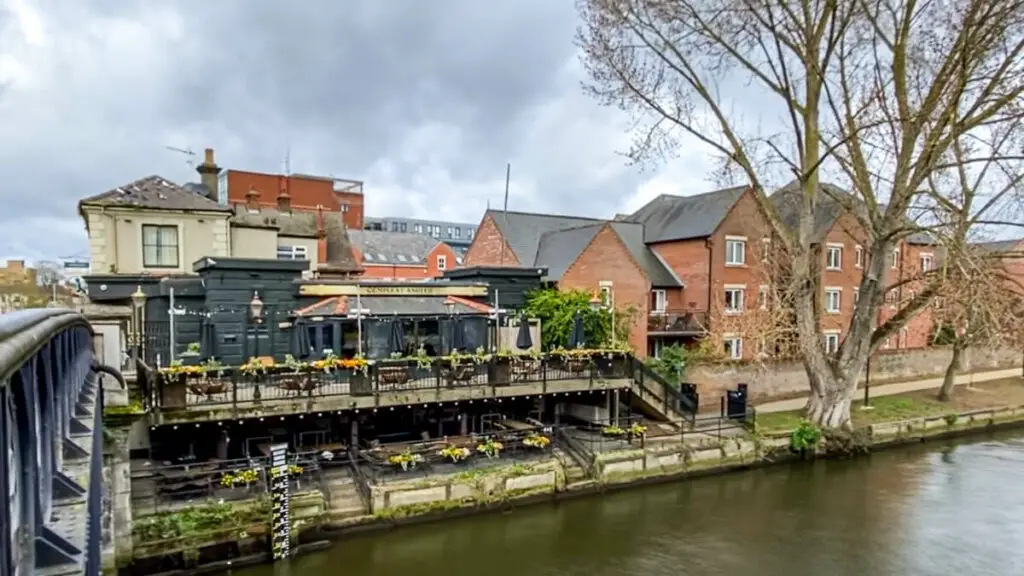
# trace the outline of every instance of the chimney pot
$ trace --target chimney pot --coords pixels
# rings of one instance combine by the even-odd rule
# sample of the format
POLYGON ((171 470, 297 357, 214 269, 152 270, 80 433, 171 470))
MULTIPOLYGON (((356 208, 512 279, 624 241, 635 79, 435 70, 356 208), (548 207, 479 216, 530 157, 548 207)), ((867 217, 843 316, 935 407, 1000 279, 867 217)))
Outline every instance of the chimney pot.
POLYGON ((252 185, 249 190, 246 194, 246 202, 248 210, 258 212, 259 208, 260 192, 252 185))
POLYGON ((219 187, 219 175, 221 171, 220 167, 214 163, 214 148, 206 148, 204 154, 204 161, 195 168, 200 175, 200 181, 205 186, 208 191, 208 198, 216 202, 220 202, 219 187))
POLYGON ((214 156, 214 148, 206 148, 204 154, 204 163, 208 165, 215 165, 214 156))

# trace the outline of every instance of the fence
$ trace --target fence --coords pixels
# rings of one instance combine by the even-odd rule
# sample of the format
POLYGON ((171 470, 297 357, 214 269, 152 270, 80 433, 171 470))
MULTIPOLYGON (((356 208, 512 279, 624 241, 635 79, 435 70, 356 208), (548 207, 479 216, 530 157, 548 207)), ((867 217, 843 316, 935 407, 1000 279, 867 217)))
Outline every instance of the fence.
POLYGON ((336 367, 317 368, 317 364, 263 366, 243 369, 239 367, 195 367, 188 370, 149 371, 138 380, 150 407, 167 409, 260 403, 265 401, 338 396, 376 396, 380 394, 463 388, 521 385, 540 385, 540 393, 547 393, 548 382, 586 380, 592 385, 597 380, 627 379, 632 375, 631 365, 638 364, 628 354, 603 354, 589 357, 567 357, 562 355, 497 357, 400 359, 364 363, 354 360, 335 362, 336 367))
POLYGON ((674 386, 640 360, 634 360, 632 373, 634 381, 639 387, 645 400, 661 404, 665 414, 673 411, 684 420, 688 420, 692 423, 697 414, 699 403, 695 388, 686 388, 686 394, 678 387, 674 386))

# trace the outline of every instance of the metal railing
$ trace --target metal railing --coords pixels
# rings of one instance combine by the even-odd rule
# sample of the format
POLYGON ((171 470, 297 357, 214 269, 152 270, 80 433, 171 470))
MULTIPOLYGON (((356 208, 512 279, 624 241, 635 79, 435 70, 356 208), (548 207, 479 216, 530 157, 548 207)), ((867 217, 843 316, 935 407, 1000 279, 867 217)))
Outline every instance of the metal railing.
POLYGON ((603 353, 581 358, 555 354, 539 357, 498 357, 480 361, 463 360, 455 364, 442 358, 432 358, 427 362, 407 359, 377 361, 360 368, 321 370, 310 368, 297 369, 277 364, 257 374, 243 372, 238 366, 193 373, 172 373, 139 367, 147 373, 139 378, 146 388, 143 394, 149 406, 163 410, 187 409, 191 407, 209 408, 220 405, 236 407, 280 400, 292 400, 347 396, 379 396, 383 394, 527 385, 541 385, 540 393, 547 393, 548 383, 581 380, 591 383, 601 380, 631 378, 632 357, 626 354, 603 353))
POLYGON ((0 315, 0 450, 5 456, 0 459, 0 495, 8 504, 0 507, 0 576, 56 571, 94 576, 100 574, 100 549, 103 507, 102 440, 102 391, 95 370, 92 346, 92 331, 85 317, 73 311, 58 309, 32 309, 0 315))
POLYGON ((633 359, 633 380, 640 389, 645 401, 653 400, 661 405, 663 413, 667 415, 671 412, 675 412, 684 420, 692 424, 698 411, 699 402, 697 397, 682 393, 678 386, 673 385, 639 359, 633 359))
POLYGON ((708 313, 704 311, 682 310, 666 310, 657 312, 653 310, 648 317, 648 334, 662 334, 683 336, 690 335, 702 335, 708 330, 708 313))

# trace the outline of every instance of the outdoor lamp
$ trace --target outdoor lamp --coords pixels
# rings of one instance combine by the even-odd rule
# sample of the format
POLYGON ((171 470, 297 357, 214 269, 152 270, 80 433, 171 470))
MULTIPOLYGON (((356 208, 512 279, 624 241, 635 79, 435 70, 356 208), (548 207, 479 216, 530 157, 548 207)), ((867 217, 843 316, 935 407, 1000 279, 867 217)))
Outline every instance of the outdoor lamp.
POLYGON ((603 301, 596 295, 589 300, 589 305, 592 310, 596 311, 600 310, 603 306, 603 301))
POLYGON ((141 285, 137 285, 136 291, 131 294, 130 297, 134 308, 137 310, 141 309, 145 303, 146 297, 145 293, 141 289, 141 285))
POLYGON ((264 302, 259 298, 258 292, 254 292, 253 297, 249 304, 251 318, 255 320, 259 320, 263 318, 264 302))
POLYGON ((445 299, 444 306, 448 315, 453 315, 455 308, 455 302, 450 299, 445 299))

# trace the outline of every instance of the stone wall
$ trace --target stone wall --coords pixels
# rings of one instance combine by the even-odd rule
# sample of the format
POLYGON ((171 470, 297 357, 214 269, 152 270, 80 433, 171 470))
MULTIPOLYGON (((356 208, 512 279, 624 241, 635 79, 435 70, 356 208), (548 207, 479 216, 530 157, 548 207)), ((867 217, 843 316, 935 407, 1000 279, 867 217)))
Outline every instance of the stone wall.
MULTIPOLYGON (((783 397, 805 394, 810 387, 802 364, 796 361, 766 363, 731 363, 697 364, 686 367, 685 381, 697 383, 703 406, 717 405, 725 390, 734 389, 738 383, 748 383, 751 401, 757 402, 783 397)), ((947 347, 928 348, 878 352, 872 359, 870 378, 873 385, 891 382, 939 376, 944 372, 950 360, 951 350, 947 347)), ((968 349, 963 369, 973 371, 983 371, 1010 368, 1021 365, 1023 351, 1013 349, 979 349, 968 349)))

